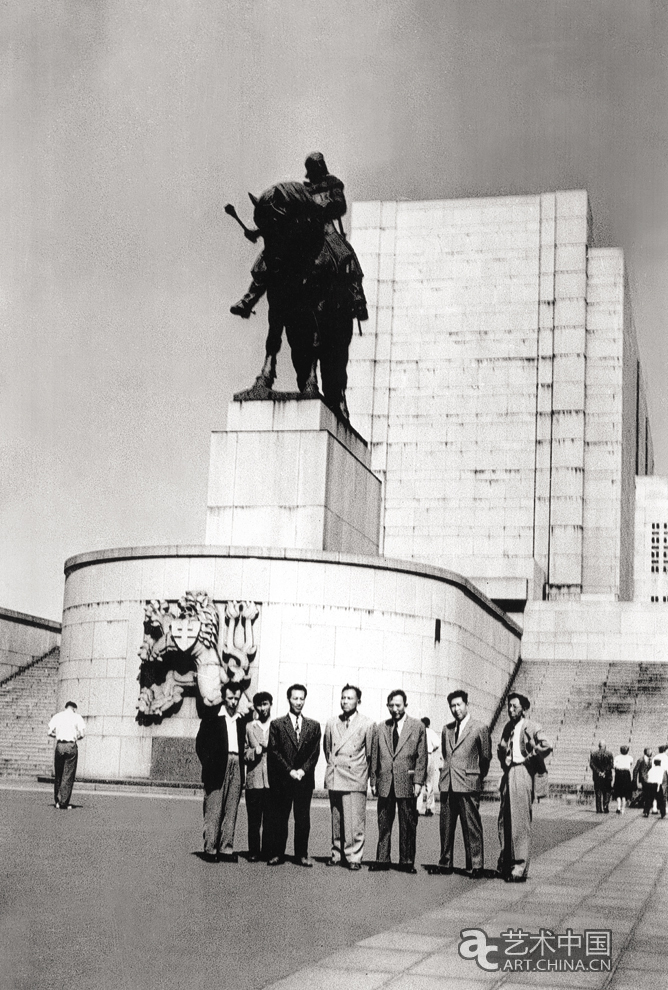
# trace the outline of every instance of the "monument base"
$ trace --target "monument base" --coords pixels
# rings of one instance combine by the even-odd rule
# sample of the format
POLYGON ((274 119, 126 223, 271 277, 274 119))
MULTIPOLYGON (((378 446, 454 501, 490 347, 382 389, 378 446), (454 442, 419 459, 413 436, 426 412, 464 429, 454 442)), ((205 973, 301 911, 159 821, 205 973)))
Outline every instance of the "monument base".
POLYGON ((362 554, 378 554, 381 499, 381 483, 371 470, 368 444, 348 423, 329 409, 320 398, 309 398, 298 393, 270 393, 267 399, 237 397, 229 404, 227 431, 212 433, 205 543, 209 545, 242 546, 265 546, 362 554))

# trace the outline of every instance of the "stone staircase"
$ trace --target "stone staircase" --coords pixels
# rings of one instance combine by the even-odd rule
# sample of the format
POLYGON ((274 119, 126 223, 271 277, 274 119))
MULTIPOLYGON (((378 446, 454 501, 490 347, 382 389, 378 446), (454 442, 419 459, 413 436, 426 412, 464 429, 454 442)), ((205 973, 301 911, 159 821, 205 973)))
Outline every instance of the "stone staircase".
MULTIPOLYGON (((668 742, 668 664, 631 662, 591 663, 556 661, 522 661, 512 689, 528 696, 532 704, 531 714, 540 722, 553 743, 555 749, 547 762, 551 786, 559 790, 576 791, 584 786, 588 790, 593 787, 588 755, 602 738, 615 756, 621 745, 628 744, 634 760, 641 756, 644 746, 652 746, 656 752, 659 745, 668 742)), ((495 752, 506 717, 503 711, 493 729, 493 752, 495 752)))
POLYGON ((0 683, 0 777, 32 777, 52 773, 53 761, 53 742, 47 735, 48 722, 56 710, 60 649, 58 646, 0 683))

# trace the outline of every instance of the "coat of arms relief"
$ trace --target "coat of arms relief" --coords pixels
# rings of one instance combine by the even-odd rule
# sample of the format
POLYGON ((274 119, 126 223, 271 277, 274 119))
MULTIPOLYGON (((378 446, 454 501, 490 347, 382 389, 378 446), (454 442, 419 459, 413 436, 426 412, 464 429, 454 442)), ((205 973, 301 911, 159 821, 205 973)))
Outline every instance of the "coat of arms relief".
POLYGON ((144 637, 140 650, 138 718, 159 719, 181 702, 186 690, 196 688, 206 706, 221 704, 223 686, 233 681, 245 692, 250 684, 250 665, 258 652, 254 625, 260 613, 259 605, 251 601, 229 601, 221 603, 220 610, 206 592, 188 592, 177 602, 151 600, 145 604, 144 637), (221 636, 221 614, 224 622, 221 636))

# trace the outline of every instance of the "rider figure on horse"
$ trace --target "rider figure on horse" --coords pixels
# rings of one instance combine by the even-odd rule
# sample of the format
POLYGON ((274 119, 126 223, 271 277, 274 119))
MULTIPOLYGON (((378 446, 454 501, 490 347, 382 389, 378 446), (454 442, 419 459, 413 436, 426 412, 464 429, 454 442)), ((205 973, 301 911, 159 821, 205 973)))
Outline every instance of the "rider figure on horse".
MULTIPOLYGON (((343 181, 328 173, 324 157, 321 152, 313 152, 305 160, 306 174, 304 186, 314 201, 324 212, 325 224, 324 235, 326 244, 338 267, 349 272, 354 305, 354 315, 360 322, 368 319, 366 301, 362 285, 363 273, 355 252, 345 237, 341 221, 347 210, 343 181), (338 221, 339 229, 334 225, 338 221)), ((252 313, 254 307, 267 290, 267 269, 262 251, 251 269, 252 281, 247 292, 229 311, 247 320, 252 313)), ((250 231, 245 234, 253 243, 260 237, 260 231, 250 231)))

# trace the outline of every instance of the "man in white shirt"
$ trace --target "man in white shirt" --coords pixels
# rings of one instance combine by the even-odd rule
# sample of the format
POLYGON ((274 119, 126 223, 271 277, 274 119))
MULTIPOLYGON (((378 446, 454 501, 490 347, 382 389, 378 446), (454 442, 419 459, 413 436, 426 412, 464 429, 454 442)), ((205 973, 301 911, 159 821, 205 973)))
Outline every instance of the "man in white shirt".
POLYGON ((64 709, 53 716, 49 723, 48 735, 56 738, 54 758, 54 801, 56 809, 71 810, 70 799, 75 778, 78 756, 77 740, 85 736, 85 727, 83 719, 77 712, 76 702, 68 701, 64 709))
POLYGON ((233 683, 225 685, 223 704, 219 711, 211 710, 202 718, 196 741, 196 751, 202 765, 202 777, 204 788, 204 859, 211 861, 238 863, 238 855, 234 850, 234 839, 239 802, 244 781, 245 762, 244 758, 246 719, 239 716, 238 709, 242 689, 233 683))

